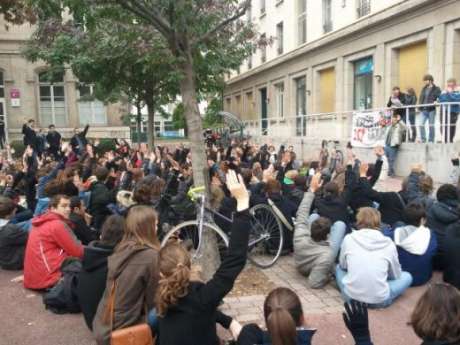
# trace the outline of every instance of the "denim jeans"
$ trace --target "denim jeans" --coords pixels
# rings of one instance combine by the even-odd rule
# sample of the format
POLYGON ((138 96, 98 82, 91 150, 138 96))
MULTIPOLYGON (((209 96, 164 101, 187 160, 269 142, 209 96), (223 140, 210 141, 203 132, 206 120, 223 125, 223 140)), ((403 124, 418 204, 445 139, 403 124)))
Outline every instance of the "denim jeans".
MULTIPOLYGON (((390 291, 390 295, 386 300, 381 303, 377 304, 369 304, 368 307, 371 308, 385 308, 391 305, 399 296, 403 294, 405 290, 411 286, 413 279, 411 275, 407 272, 403 271, 401 275, 398 279, 390 280, 387 281, 389 286, 390 291)), ((343 280, 348 272, 342 269, 337 264, 336 269, 336 281, 343 298, 347 302, 353 299, 345 294, 343 280)))
POLYGON ((395 175, 394 166, 396 159, 398 148, 396 147, 385 146, 384 150, 387 157, 388 163, 388 176, 393 176, 395 175))
MULTIPOLYGON (((333 253, 335 258, 337 258, 340 249, 344 238, 346 233, 346 228, 347 228, 345 223, 341 221, 336 221, 336 222, 332 224, 330 231, 329 239, 330 247, 333 253)), ((320 217, 318 214, 314 213, 310 215, 309 220, 310 224, 312 223, 320 217)))
POLYGON ((435 130, 435 120, 436 114, 435 110, 429 111, 425 111, 427 110, 421 112, 421 116, 420 130, 421 138, 422 142, 426 142, 426 136, 425 125, 428 120, 429 128, 429 142, 434 142, 435 130))

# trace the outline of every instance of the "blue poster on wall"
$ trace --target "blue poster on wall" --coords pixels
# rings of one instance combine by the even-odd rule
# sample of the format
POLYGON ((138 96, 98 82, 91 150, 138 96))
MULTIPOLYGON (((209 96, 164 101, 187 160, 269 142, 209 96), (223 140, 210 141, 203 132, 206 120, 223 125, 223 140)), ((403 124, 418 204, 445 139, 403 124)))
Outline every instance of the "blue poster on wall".
POLYGON ((373 59, 371 58, 367 58, 356 62, 355 65, 355 75, 361 75, 368 74, 372 74, 373 70, 373 59))

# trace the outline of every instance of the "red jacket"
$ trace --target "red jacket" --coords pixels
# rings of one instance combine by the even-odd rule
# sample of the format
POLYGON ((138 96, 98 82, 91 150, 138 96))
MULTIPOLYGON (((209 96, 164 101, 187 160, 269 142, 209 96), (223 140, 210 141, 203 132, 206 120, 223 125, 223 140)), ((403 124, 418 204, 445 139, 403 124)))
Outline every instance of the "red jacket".
POLYGON ((27 244, 24 263, 24 287, 31 289, 43 289, 51 287, 57 283, 61 276, 60 267, 65 258, 70 256, 82 258, 83 254, 83 247, 72 232, 70 221, 58 214, 50 211, 32 220, 32 227, 27 244))

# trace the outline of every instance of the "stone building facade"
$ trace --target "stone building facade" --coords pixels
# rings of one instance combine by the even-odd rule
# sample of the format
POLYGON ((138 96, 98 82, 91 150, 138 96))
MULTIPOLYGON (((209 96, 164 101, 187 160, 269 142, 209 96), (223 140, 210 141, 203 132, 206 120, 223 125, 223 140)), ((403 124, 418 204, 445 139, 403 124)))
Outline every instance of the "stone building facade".
MULTIPOLYGON (((273 45, 258 50, 236 71, 228 76, 224 97, 224 108, 246 120, 259 120, 258 126, 270 123, 270 118, 282 119, 315 114, 336 114, 335 118, 347 122, 352 111, 385 107, 393 86, 400 86, 402 91, 413 87, 418 96, 423 85, 422 78, 427 72, 434 76, 435 84, 443 87, 447 79, 455 76, 460 81, 460 0, 265 0, 252 0, 252 7, 247 19, 256 22, 260 32, 275 39, 273 45)), ((298 128, 291 134, 303 136, 306 132, 298 128)), ((326 134, 330 129, 329 121, 322 129, 326 134)))
POLYGON ((91 100, 92 85, 83 85, 75 78, 70 69, 66 69, 64 73, 51 82, 43 77, 47 67, 43 62, 32 63, 26 60, 21 53, 22 46, 32 33, 34 28, 28 24, 18 26, 6 25, 0 17, 0 120, 5 123, 5 129, 10 141, 22 138, 21 129, 23 123, 29 119, 35 119, 37 127, 46 128, 51 124, 55 124, 59 131, 66 137, 71 136, 74 127, 83 127, 90 123, 89 137, 112 138, 129 138, 129 127, 124 126, 121 117, 129 112, 129 105, 120 103, 105 104, 97 100, 91 100))

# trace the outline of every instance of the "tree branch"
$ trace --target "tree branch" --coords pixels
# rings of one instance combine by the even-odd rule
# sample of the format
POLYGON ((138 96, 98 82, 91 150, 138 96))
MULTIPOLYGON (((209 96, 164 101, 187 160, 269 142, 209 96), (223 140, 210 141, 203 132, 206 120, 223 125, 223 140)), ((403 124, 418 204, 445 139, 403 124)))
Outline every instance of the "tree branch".
POLYGON ((238 19, 243 16, 251 5, 251 1, 250 0, 246 0, 238 9, 233 16, 230 17, 224 20, 218 24, 212 29, 207 32, 203 35, 195 40, 191 41, 191 46, 195 46, 203 42, 234 21, 238 19))
POLYGON ((167 39, 169 38, 173 31, 169 23, 162 17, 160 13, 154 9, 147 6, 143 1, 135 0, 115 0, 119 5, 133 13, 141 18, 145 19, 150 23, 167 39))

